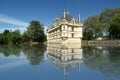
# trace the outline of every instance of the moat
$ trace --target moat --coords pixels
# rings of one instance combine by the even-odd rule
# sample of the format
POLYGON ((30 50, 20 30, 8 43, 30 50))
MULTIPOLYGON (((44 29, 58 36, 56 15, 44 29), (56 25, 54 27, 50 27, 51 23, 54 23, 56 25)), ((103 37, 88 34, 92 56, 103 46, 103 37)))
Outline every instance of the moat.
POLYGON ((69 45, 71 46, 50 45, 44 46, 46 45, 29 45, 31 46, 25 45, 18 46, 8 45, 1 45, 0 48, 0 80, 120 80, 120 47, 111 46, 103 47, 87 46, 83 46, 69 45))

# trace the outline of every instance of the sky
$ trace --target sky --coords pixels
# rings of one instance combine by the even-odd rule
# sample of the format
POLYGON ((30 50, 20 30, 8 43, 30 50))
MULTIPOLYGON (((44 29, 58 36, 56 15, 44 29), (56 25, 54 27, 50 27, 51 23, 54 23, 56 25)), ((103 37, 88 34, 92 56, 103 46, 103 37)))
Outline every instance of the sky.
POLYGON ((107 8, 120 8, 120 0, 0 0, 0 33, 7 29, 14 31, 12 30, 18 29, 23 33, 29 25, 29 24, 32 20, 36 20, 41 22, 40 23, 44 24, 45 29, 51 25, 52 25, 54 18, 58 18, 56 17, 63 15, 63 11, 66 10, 68 10, 71 15, 75 18, 77 18, 80 13, 81 18, 83 21, 89 17, 90 16, 94 15, 98 15, 107 8))

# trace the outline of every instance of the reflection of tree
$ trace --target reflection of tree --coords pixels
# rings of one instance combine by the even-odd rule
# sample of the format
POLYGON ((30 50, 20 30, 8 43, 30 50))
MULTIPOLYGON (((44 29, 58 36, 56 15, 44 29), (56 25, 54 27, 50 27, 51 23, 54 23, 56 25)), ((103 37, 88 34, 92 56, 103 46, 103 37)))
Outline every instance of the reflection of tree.
POLYGON ((113 70, 114 75, 119 76, 120 78, 120 47, 114 47, 116 48, 110 47, 109 50, 110 54, 109 55, 111 66, 111 67, 113 70))
POLYGON ((4 54, 5 57, 6 55, 6 57, 10 55, 12 55, 19 56, 21 49, 21 47, 17 45, 1 45, 0 48, 0 52, 4 54))
POLYGON ((90 69, 99 71, 105 75, 108 76, 115 76, 120 77, 120 47, 111 47, 99 49, 100 48, 88 47, 83 47, 84 58, 84 62, 86 66, 90 69))
POLYGON ((46 50, 46 46, 44 45, 33 45, 31 46, 23 46, 23 51, 27 56, 28 59, 32 65, 36 65, 40 64, 40 61, 41 63, 44 57, 44 53, 46 50))

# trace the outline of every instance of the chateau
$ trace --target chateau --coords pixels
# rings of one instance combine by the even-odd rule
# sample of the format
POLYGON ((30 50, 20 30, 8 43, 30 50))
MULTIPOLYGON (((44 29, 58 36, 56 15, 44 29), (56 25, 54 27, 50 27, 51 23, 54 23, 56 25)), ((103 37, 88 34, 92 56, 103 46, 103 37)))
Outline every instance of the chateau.
POLYGON ((80 15, 79 15, 77 20, 74 20, 76 19, 72 17, 70 13, 66 10, 64 10, 63 15, 59 17, 54 19, 53 23, 47 30, 48 35, 47 36, 48 43, 58 43, 62 44, 60 43, 64 44, 77 43, 81 43, 82 35, 82 29, 83 23, 81 22, 80 15))

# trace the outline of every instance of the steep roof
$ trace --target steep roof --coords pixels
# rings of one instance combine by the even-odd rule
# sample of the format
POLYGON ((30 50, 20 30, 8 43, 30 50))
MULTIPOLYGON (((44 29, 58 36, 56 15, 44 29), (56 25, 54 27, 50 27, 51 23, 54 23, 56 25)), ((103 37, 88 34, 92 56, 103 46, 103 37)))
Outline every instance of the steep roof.
POLYGON ((58 18, 61 19, 66 19, 67 21, 71 21, 73 18, 70 13, 66 10, 64 10, 63 15, 58 18))

